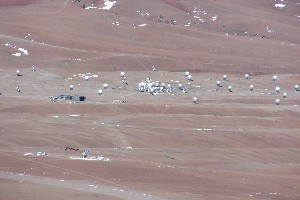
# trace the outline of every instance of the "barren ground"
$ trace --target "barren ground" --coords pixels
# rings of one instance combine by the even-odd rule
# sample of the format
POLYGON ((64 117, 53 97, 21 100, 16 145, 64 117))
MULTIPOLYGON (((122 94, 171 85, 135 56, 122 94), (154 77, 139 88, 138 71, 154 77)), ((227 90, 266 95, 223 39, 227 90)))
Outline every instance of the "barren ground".
POLYGON ((292 89, 295 85, 300 83, 300 0, 273 1, 269 0, 238 1, 234 0, 211 1, 181 0, 118 0, 110 10, 100 9, 105 6, 101 0, 83 0, 76 2, 69 0, 6 0, 0 2, 0 172, 0 199, 103 199, 107 200, 128 199, 188 200, 209 199, 284 199, 295 200, 300 199, 300 93, 292 89), (176 86, 175 93, 153 95, 138 91, 137 83, 148 78, 176 86), (111 161, 93 161, 71 160, 69 156, 78 156, 81 150, 89 150, 92 156, 104 156, 111 161), (61 94, 80 95, 86 96, 86 101, 77 103, 66 99, 52 102, 49 97, 61 94), (119 77, 121 70, 126 73, 128 85, 122 84, 119 77), (188 81, 184 76, 184 71, 190 71, 194 81, 188 81), (188 92, 184 93, 177 89, 179 82, 184 85, 188 92), (48 156, 26 155, 35 152, 47 152, 48 156), (223 88, 216 89, 216 80, 221 80, 223 88), (200 100, 198 104, 191 103, 194 96, 200 100), (283 9, 275 7, 276 3, 285 4, 283 9), (81 77, 85 74, 91 77, 87 82, 81 77), (243 79, 246 72, 251 76, 250 80, 243 79), (281 101, 280 106, 273 103, 278 97, 281 101), (280 87, 280 94, 275 94, 275 87, 280 87), (223 74, 227 74, 229 80, 222 80, 223 74), (172 18, 176 21, 176 25, 168 23, 172 18), (20 70, 22 76, 16 76, 16 70, 20 70), (273 75, 279 76, 276 81, 271 80, 273 75), (108 89, 103 89, 103 83, 108 83, 108 89), (230 84, 234 92, 226 91, 230 84), (249 90, 250 84, 254 84, 254 91, 249 90), (101 96, 96 93, 100 89, 104 90, 101 96), (35 66, 38 71, 31 71, 31 66, 35 66), (75 90, 68 90, 71 83, 75 90), (157 18, 163 16, 160 24, 157 18), (158 71, 152 71, 153 64, 158 71), (281 96, 287 92, 287 99, 281 96), (80 149, 75 151, 65 147, 80 149), (22 89, 19 94, 16 87, 22 89))

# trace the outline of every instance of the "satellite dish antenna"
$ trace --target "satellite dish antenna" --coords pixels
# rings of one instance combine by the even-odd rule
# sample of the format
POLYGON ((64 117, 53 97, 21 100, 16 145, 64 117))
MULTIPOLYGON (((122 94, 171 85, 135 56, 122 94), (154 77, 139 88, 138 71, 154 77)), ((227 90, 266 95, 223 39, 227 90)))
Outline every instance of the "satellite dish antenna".
POLYGON ((194 104, 198 104, 198 100, 197 97, 193 97, 193 99, 192 100, 194 104))
POLYGON ((275 90, 276 93, 280 93, 280 87, 276 87, 275 90))
POLYGON ((283 93, 283 98, 287 98, 287 93, 283 93))
POLYGON ((90 76, 86 75, 84 76, 84 80, 88 81, 89 77, 90 76))
POLYGON ((187 71, 185 72, 184 73, 186 77, 190 74, 188 71, 187 71))
POLYGON ((227 80, 227 75, 223 75, 223 80, 227 80))
POLYGON ((20 93, 21 91, 19 87, 17 85, 16 90, 16 91, 20 93))
POLYGON ((183 89, 183 85, 180 83, 179 82, 178 87, 181 91, 183 89))
POLYGON ((21 76, 20 71, 18 70, 16 70, 16 76, 21 76))
POLYGON ((229 85, 228 88, 228 92, 232 92, 232 86, 229 85))
POLYGON ((279 105, 280 103, 280 99, 276 99, 275 102, 276 105, 279 105))
POLYGON ((274 81, 276 81, 278 77, 275 75, 272 77, 273 82, 274 81))
POLYGON ((102 91, 103 92, 100 88, 98 91, 99 96, 100 95, 102 95, 102 91))
POLYGON ((70 85, 70 90, 73 90, 74 89, 74 85, 70 85))
POLYGON ((189 74, 187 77, 187 79, 190 81, 194 81, 192 79, 192 75, 189 74))
POLYGON ((123 72, 120 72, 120 76, 122 79, 125 75, 125 72, 121 71, 123 72))
POLYGON ((219 87, 223 87, 221 85, 221 82, 220 81, 216 81, 216 85, 219 87))
POLYGON ((250 91, 253 91, 254 89, 254 85, 250 85, 249 89, 250 87, 250 91))
POLYGON ((155 71, 156 71, 156 70, 155 66, 152 66, 152 70, 155 71))
POLYGON ((104 83, 103 86, 104 89, 107 89, 108 85, 107 83, 104 83))
POLYGON ((36 69, 33 65, 32 67, 32 71, 36 71, 36 69))
POLYGON ((295 85, 294 88, 295 91, 299 91, 299 85, 295 85))
POLYGON ((249 74, 245 74, 245 76, 244 76, 246 80, 249 80, 250 78, 249 74))

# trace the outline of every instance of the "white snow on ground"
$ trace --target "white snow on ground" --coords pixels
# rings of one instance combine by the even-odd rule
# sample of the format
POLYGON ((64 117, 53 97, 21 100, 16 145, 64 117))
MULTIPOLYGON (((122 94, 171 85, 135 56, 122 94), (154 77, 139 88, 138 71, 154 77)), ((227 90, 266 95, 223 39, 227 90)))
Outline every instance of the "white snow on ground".
POLYGON ((143 27, 147 25, 146 23, 144 24, 138 25, 141 27, 143 27))
POLYGON ((69 158, 75 160, 79 160, 94 161, 112 161, 108 158, 102 157, 89 157, 85 158, 79 157, 71 157, 69 158))
POLYGON ((277 8, 281 8, 281 9, 286 7, 286 5, 282 4, 275 4, 274 6, 277 8))
POLYGON ((211 18, 212 21, 216 21, 218 17, 218 15, 216 15, 211 18))
POLYGON ((21 56, 21 53, 16 53, 14 54, 11 55, 18 57, 21 56))
POLYGON ((186 24, 185 27, 190 27, 191 26, 191 22, 190 22, 186 24))
MULTIPOLYGON (((18 48, 18 51, 21 51, 23 54, 28 55, 29 55, 28 51, 26 49, 22 48, 18 48)), ((14 49, 18 47, 14 45, 13 45, 8 42, 9 43, 4 44, 5 46, 10 48, 14 48, 14 49)), ((18 57, 22 55, 20 52, 18 52, 16 53, 11 55, 16 56, 18 57)), ((2 43, 1 45, 3 45, 2 43)))
POLYGON ((98 7, 94 7, 93 5, 85 8, 86 10, 96 8, 98 7))
POLYGON ((23 48, 19 48, 18 50, 22 52, 26 55, 28 55, 28 51, 23 48))
POLYGON ((116 22, 111 23, 114 25, 115 25, 119 26, 120 24, 118 21, 116 22))
POLYGON ((110 10, 117 1, 115 1, 105 0, 104 5, 106 5, 102 8, 98 8, 101 9, 110 10))

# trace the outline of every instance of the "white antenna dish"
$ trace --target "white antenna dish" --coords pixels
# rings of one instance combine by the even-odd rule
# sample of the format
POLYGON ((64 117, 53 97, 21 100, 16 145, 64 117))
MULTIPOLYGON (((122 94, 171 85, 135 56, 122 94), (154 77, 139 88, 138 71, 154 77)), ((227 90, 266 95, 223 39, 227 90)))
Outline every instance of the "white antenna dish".
POLYGON ((280 87, 276 87, 275 90, 276 93, 280 93, 280 87))
POLYGON ((192 100, 195 105, 196 103, 197 105, 198 101, 197 97, 193 97, 193 98, 192 100))
POLYGON ((107 89, 108 85, 107 83, 104 83, 103 86, 104 89, 107 89))
POLYGON ((36 69, 33 65, 32 67, 32 71, 36 71, 36 69))
POLYGON ((121 71, 123 72, 120 72, 120 76, 122 79, 125 75, 125 72, 121 71))
POLYGON ((194 81, 192 79, 192 75, 189 74, 187 77, 187 79, 190 81, 194 81))
POLYGON ((89 77, 90 76, 86 75, 84 76, 84 80, 88 81, 89 77))
POLYGON ((221 82, 220 81, 216 81, 216 85, 219 87, 221 87, 221 82))
POLYGON ((249 89, 250 87, 250 91, 253 91, 254 89, 254 85, 250 85, 249 89))
POLYGON ((155 66, 152 66, 152 70, 155 71, 156 71, 156 70, 155 66))
POLYGON ((287 98, 287 93, 283 93, 283 98, 287 98))
POLYGON ((184 73, 186 77, 190 74, 188 71, 187 71, 185 72, 184 73))
POLYGON ((181 91, 183 89, 183 85, 180 83, 179 82, 178 87, 181 91))
POLYGON ((250 78, 249 74, 245 74, 245 76, 244 76, 246 80, 249 80, 250 78))
POLYGON ((227 80, 227 75, 223 75, 223 80, 227 80))
POLYGON ((295 91, 299 91, 299 85, 295 85, 294 88, 295 91))
POLYGON ((70 85, 70 90, 73 90, 74 89, 74 85, 70 85))
POLYGON ((98 91, 99 96, 100 95, 102 95, 102 91, 103 92, 100 88, 98 91))
POLYGON ((272 77, 273 82, 274 81, 276 81, 278 77, 275 75, 272 77))
POLYGON ((280 103, 280 99, 276 99, 275 102, 276 105, 279 105, 280 103))
POLYGON ((21 75, 19 70, 16 70, 16 76, 20 76, 21 75))
POLYGON ((229 85, 228 88, 228 92, 232 92, 232 86, 229 85))

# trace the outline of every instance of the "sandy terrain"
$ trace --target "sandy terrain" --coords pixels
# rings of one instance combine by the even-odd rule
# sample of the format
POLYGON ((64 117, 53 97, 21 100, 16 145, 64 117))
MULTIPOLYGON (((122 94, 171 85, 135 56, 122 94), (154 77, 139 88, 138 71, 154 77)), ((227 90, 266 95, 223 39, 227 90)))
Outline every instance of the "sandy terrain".
POLYGON ((231 199, 236 200, 257 199, 300 200, 300 92, 293 89, 296 84, 300 85, 300 0, 273 1, 211 0, 117 0, 115 4, 98 0, 2 0, 0 7, 0 199, 97 199, 114 200, 149 199, 166 200, 231 199), (138 83, 148 78, 175 86, 174 94, 163 93, 155 95, 138 91, 138 83), (71 100, 51 101, 50 97, 63 94, 86 96, 86 101, 76 103, 71 100), (85 150, 89 150, 91 156, 106 157, 109 161, 71 160, 85 150), (125 71, 128 85, 121 83, 120 71, 125 71), (187 70, 193 75, 193 81, 188 81, 184 74, 187 70), (179 82, 187 88, 187 94, 178 89, 179 82), (35 152, 46 152, 48 156, 34 156, 35 152), (193 97, 198 97, 198 105, 192 102, 193 97), (222 87, 215 86, 217 80, 221 81, 222 87), (246 73, 250 75, 249 81, 243 77, 246 73), (280 87, 280 93, 275 93, 275 87, 280 87), (280 105, 275 105, 275 99, 280 99, 280 105), (101 96, 96 92, 100 89, 104 92, 101 96), (273 75, 279 76, 276 81, 272 80, 273 75), (228 77, 227 81, 222 79, 225 73, 228 77), (90 77, 88 81, 82 79, 86 75, 90 77), (104 83, 108 84, 107 90, 102 87, 104 83), (228 86, 232 86, 232 92, 227 91, 228 86), (18 69, 22 76, 15 76, 18 69), (248 90, 253 83, 254 91, 248 90), (36 67, 36 71, 31 70, 32 65, 36 67), (68 88, 74 84, 74 91, 68 88), (152 66, 156 67, 157 71, 152 71, 152 66), (283 98, 283 93, 287 93, 287 98, 283 98), (281 8, 277 4, 286 5, 281 8))

